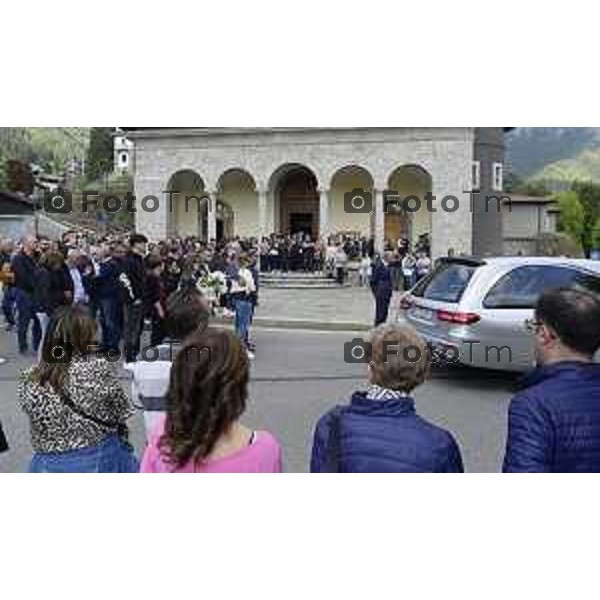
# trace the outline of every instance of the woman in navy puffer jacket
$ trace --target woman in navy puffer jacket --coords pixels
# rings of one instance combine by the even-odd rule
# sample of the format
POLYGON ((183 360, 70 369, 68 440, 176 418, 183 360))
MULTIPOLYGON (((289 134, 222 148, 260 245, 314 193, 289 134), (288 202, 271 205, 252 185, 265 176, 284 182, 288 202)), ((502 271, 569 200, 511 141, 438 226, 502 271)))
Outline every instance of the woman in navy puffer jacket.
POLYGON ((316 428, 310 469, 313 473, 334 472, 375 473, 464 472, 463 464, 459 447, 451 434, 417 415, 412 392, 425 381, 429 371, 430 359, 427 346, 414 330, 407 326, 383 325, 375 330, 367 347, 372 356, 368 369, 369 387, 367 391, 355 393, 349 406, 335 408, 321 419, 316 428))

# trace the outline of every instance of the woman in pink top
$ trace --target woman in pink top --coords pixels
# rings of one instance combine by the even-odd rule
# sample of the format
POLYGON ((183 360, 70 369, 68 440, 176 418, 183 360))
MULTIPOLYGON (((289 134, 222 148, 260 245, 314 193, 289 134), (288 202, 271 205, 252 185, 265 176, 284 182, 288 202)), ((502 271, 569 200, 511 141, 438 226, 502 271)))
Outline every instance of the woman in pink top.
POLYGON ((247 353, 241 341, 232 333, 224 330, 210 328, 203 332, 198 332, 188 339, 178 354, 172 368, 167 415, 152 434, 142 462, 142 473, 279 473, 282 469, 282 455, 280 445, 270 433, 252 431, 241 424, 240 419, 245 412, 248 395, 249 367, 247 353))

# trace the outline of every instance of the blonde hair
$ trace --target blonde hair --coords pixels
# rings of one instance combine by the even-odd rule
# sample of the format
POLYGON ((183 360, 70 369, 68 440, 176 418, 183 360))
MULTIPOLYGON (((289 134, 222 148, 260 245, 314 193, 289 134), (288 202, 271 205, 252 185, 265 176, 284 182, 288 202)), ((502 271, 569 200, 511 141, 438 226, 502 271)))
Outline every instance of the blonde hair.
POLYGON ((431 360, 429 349, 425 342, 413 328, 407 325, 382 325, 371 333, 370 342, 372 346, 371 377, 373 383, 387 389, 408 393, 411 392, 425 381, 429 373, 431 360))

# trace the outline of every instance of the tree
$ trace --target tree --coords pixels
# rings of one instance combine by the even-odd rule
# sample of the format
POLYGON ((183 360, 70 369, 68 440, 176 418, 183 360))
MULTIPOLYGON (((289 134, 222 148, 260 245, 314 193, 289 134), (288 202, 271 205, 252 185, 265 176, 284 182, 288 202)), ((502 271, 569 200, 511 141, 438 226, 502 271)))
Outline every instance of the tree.
POLYGON ((577 195, 583 209, 583 222, 582 245, 587 256, 589 255, 594 246, 593 232, 600 217, 600 185, 592 182, 575 182, 571 188, 577 195))
POLYGON ((4 127, 0 129, 0 188, 10 188, 11 178, 8 173, 9 165, 9 161, 19 161, 23 163, 27 163, 31 160, 32 152, 30 136, 27 128, 16 128, 4 127))
POLYGON ((551 192, 543 181, 524 181, 520 176, 513 172, 509 172, 505 180, 505 189, 508 194, 541 197, 546 197, 551 195, 551 192))
POLYGON ((600 249, 600 220, 599 218, 596 222, 592 231, 592 239, 593 249, 600 249))
POLYGON ((17 192, 21 192, 28 195, 32 194, 34 190, 35 180, 30 168, 29 164, 18 160, 8 160, 6 163, 6 186, 10 191, 17 192))
POLYGON ((576 191, 572 190, 570 191, 561 193, 556 196, 560 208, 559 229, 565 233, 578 244, 583 246, 584 226, 584 220, 585 214, 583 206, 576 191))
POLYGON ((114 128, 91 128, 90 135, 90 139, 86 167, 86 176, 89 181, 99 180, 105 175, 113 171, 114 163, 114 145, 113 136, 114 128))

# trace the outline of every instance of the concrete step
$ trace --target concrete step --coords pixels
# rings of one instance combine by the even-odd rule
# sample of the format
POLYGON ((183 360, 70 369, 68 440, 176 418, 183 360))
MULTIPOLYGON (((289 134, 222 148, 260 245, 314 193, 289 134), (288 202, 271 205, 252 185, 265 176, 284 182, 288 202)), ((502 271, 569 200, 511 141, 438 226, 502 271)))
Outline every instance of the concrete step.
POLYGON ((262 273, 260 278, 271 279, 289 279, 293 280, 302 279, 313 279, 328 278, 325 274, 315 273, 286 273, 288 274, 280 273, 282 274, 276 273, 277 274, 269 273, 262 273))
POLYGON ((261 275, 261 284, 263 288, 297 290, 310 289, 320 290, 327 289, 338 289, 351 286, 348 283, 340 287, 334 279, 328 277, 318 273, 313 274, 309 273, 267 273, 261 275))

